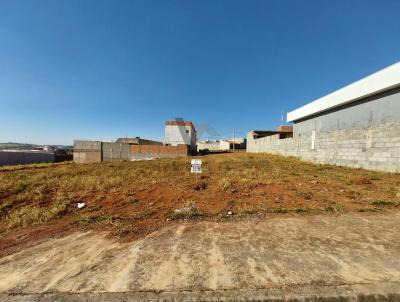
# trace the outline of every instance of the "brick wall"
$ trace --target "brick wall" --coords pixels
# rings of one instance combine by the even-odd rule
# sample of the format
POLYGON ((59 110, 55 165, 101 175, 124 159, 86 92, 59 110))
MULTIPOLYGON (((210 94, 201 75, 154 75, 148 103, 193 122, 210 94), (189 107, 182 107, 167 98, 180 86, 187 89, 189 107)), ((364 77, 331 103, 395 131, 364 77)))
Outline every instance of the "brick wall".
POLYGON ((400 172, 400 123, 387 123, 379 125, 365 128, 337 130, 332 132, 319 132, 315 134, 314 147, 312 149, 312 133, 302 134, 295 134, 293 138, 279 139, 278 135, 269 136, 256 139, 253 138, 252 131, 247 134, 247 152, 265 152, 290 156, 295 156, 305 160, 320 163, 326 163, 372 170, 392 172, 400 172))
POLYGON ((173 157, 184 156, 188 156, 190 153, 190 149, 188 145, 182 145, 173 146, 157 145, 130 145, 130 159, 153 158, 173 157))

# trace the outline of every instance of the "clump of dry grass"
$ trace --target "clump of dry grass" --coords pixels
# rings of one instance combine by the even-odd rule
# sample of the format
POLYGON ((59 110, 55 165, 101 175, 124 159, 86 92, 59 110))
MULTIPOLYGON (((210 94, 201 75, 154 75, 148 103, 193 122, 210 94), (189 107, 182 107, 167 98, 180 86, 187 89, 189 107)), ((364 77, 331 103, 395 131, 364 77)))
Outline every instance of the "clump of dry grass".
POLYGON ((4 211, 11 207, 13 203, 11 200, 8 199, 6 200, 1 201, 0 206, 0 214, 3 210, 4 211))
POLYGON ((174 210, 168 217, 169 220, 190 220, 198 218, 204 215, 200 210, 196 203, 194 202, 188 202, 187 206, 177 209, 174 210))
POLYGON ((386 200, 375 200, 377 201, 373 201, 369 204, 379 207, 393 207, 400 206, 400 202, 396 201, 386 200))
POLYGON ((271 208, 267 209, 267 212, 272 213, 297 213, 299 214, 304 213, 308 213, 313 212, 313 209, 311 208, 306 208, 302 207, 298 208, 293 208, 280 207, 276 208, 271 208))
POLYGON ((192 186, 193 189, 197 191, 199 191, 206 190, 208 186, 208 183, 206 181, 200 180, 201 181, 196 181, 192 186))
POLYGON ((343 212, 344 210, 344 209, 343 205, 340 204, 336 202, 334 202, 332 203, 325 208, 325 211, 329 212, 338 213, 343 212))
POLYGON ((369 208, 365 207, 367 208, 361 208, 357 211, 362 213, 369 212, 377 212, 381 209, 374 207, 376 208, 369 208))
POLYGON ((69 200, 59 200, 52 204, 48 207, 28 206, 23 207, 17 210, 12 212, 7 216, 5 225, 6 224, 7 229, 11 229, 19 226, 24 227, 30 225, 40 224, 48 221, 56 217, 61 214, 66 210, 67 206, 70 202, 69 200))
POLYGON ((263 210, 251 204, 241 202, 243 203, 238 203, 236 210, 237 214, 242 215, 247 215, 256 214, 262 212, 263 210))
POLYGON ((104 220, 107 219, 106 217, 98 215, 86 215, 88 214, 80 216, 76 221, 75 221, 72 223, 80 226, 84 226, 83 227, 93 223, 99 222, 104 220))
POLYGON ((219 186, 223 189, 221 190, 225 190, 225 191, 233 189, 234 183, 234 181, 230 178, 228 177, 224 177, 220 179, 219 184, 219 186))

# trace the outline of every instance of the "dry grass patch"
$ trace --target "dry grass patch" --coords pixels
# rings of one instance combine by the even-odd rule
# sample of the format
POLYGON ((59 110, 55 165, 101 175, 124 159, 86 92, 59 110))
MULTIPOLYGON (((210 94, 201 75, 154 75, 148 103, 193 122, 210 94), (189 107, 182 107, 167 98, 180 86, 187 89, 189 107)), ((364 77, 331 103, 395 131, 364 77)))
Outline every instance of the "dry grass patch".
POLYGON ((11 229, 17 227, 26 227, 24 226, 39 224, 47 222, 52 219, 62 214, 66 211, 67 205, 71 202, 68 200, 59 200, 47 207, 30 206, 26 206, 16 210, 10 213, 6 218, 5 224, 7 229, 11 229))
POLYGON ((169 214, 167 219, 172 220, 191 220, 196 219, 204 215, 197 205, 197 204, 193 202, 189 202, 186 206, 178 209, 176 209, 170 214, 169 214))
POLYGON ((110 230, 115 233, 139 236, 166 225, 168 220, 214 219, 230 211, 241 216, 260 214, 298 214, 364 212, 377 208, 380 212, 397 210, 400 200, 400 175, 367 171, 328 165, 316 165, 293 158, 264 154, 235 153, 203 156, 203 173, 199 178, 190 173, 190 158, 163 159, 150 161, 122 162, 111 162, 88 164, 45 164, 16 167, 0 168, 0 235, 15 229, 25 228, 29 233, 29 226, 51 223, 55 224, 60 223, 64 229, 83 226, 88 229, 110 230), (88 206, 83 209, 76 209, 76 202, 85 202, 88 206))
POLYGON ((400 205, 400 202, 396 201, 382 200, 375 200, 377 201, 372 201, 370 204, 374 206, 381 207, 396 207, 400 205))

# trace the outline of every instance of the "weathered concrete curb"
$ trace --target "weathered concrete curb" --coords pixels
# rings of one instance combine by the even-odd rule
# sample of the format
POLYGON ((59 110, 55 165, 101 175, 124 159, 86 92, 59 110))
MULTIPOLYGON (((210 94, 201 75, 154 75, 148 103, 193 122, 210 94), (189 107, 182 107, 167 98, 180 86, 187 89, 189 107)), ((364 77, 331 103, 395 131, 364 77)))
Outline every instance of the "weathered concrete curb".
POLYGON ((362 284, 332 286, 295 286, 288 288, 254 289, 223 290, 211 291, 154 292, 134 292, 112 293, 108 292, 98 293, 44 293, 40 294, 36 293, 29 294, 11 293, 0 293, 0 302, 12 301, 19 302, 45 302, 56 301, 61 302, 78 301, 97 302, 120 301, 130 301, 134 302, 145 301, 173 301, 186 302, 215 301, 276 301, 308 302, 315 301, 360 301, 364 302, 383 301, 400 301, 400 283, 386 282, 388 283, 362 284))

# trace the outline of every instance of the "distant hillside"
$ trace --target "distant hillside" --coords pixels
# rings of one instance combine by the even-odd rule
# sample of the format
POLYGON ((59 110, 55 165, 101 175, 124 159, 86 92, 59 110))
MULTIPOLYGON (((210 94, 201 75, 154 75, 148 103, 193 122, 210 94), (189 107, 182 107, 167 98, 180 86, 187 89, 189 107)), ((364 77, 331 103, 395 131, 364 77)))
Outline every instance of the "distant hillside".
MULTIPOLYGON (((0 151, 1 149, 5 150, 4 149, 10 150, 8 149, 19 150, 30 150, 36 148, 41 148, 45 145, 41 145, 22 143, 8 142, 6 143, 0 143, 0 151)), ((72 147, 73 146, 65 145, 56 145, 57 148, 62 149, 71 149, 72 147)))
POLYGON ((20 143, 9 142, 5 143, 0 143, 0 149, 14 149, 21 150, 32 149, 36 147, 41 147, 41 145, 30 144, 24 143, 20 143))

